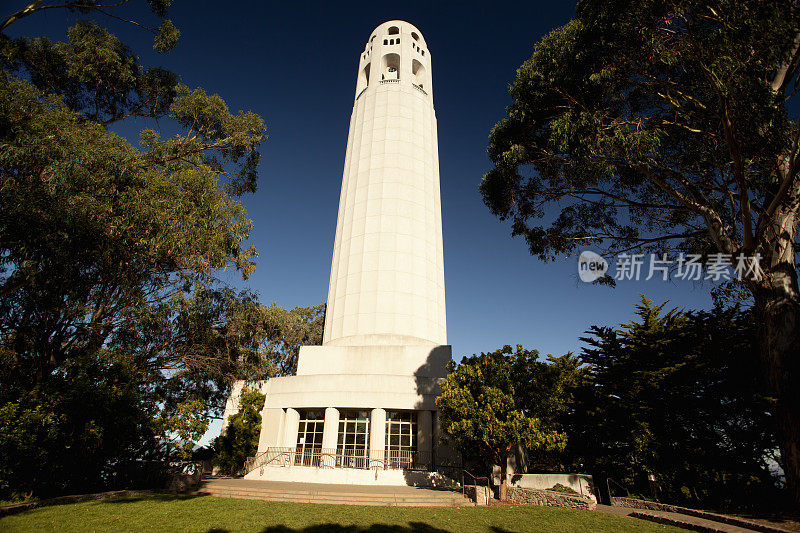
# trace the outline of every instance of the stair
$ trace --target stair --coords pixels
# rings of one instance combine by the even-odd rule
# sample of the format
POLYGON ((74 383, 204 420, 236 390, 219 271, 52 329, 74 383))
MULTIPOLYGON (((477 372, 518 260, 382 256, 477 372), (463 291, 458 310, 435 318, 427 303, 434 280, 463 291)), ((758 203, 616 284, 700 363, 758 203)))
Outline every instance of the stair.
POLYGON ((237 479, 219 479, 203 481, 195 494, 230 498, 344 505, 433 507, 438 506, 450 507, 475 505, 459 492, 451 490, 428 489, 415 487, 332 485, 301 483, 262 481, 237 479))

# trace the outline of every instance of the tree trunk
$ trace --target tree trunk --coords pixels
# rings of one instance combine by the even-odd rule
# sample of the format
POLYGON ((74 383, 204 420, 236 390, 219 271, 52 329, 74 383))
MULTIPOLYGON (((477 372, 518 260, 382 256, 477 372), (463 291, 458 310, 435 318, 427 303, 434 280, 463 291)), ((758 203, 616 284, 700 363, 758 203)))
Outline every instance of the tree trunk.
POLYGON ((760 355, 768 392, 776 401, 773 411, 779 435, 782 464, 787 480, 787 488, 795 502, 800 504, 800 393, 800 373, 798 367, 800 344, 800 310, 797 302, 774 296, 757 299, 757 309, 762 322, 762 328, 760 355))
POLYGON ((507 465, 508 459, 504 457, 500 462, 500 478, 501 478, 499 490, 499 499, 504 502, 508 501, 507 490, 507 465))
POLYGON ((780 445, 781 461, 786 477, 787 488, 795 503, 800 504, 800 296, 793 243, 794 239, 794 217, 786 217, 780 225, 783 231, 776 232, 779 238, 773 240, 772 255, 767 258, 768 264, 764 266, 764 277, 754 290, 756 312, 760 321, 760 358, 768 393, 775 401, 773 411, 780 445))

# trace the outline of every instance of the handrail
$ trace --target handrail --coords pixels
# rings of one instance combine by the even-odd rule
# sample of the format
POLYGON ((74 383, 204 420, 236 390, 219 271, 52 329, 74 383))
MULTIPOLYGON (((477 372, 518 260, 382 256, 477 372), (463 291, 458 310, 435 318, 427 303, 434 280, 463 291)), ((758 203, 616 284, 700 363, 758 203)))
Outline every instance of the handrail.
POLYGON ((610 483, 611 482, 613 482, 616 486, 625 491, 627 497, 631 496, 630 495, 630 491, 625 487, 611 478, 607 476, 606 481, 609 497, 610 498, 614 497, 613 496, 611 492, 610 483))
POLYGON ((240 473, 244 475, 257 469, 275 463, 282 467, 295 466, 308 466, 320 468, 347 468, 368 469, 429 471, 434 470, 438 465, 446 468, 447 464, 436 464, 436 451, 425 452, 409 450, 389 450, 383 449, 367 451, 366 449, 336 449, 281 447, 271 447, 256 456, 246 460, 240 473))
POLYGON ((289 449, 267 448, 265 451, 252 458, 248 458, 245 462, 241 471, 240 472, 241 475, 245 475, 250 472, 256 469, 267 465, 279 459, 289 459, 288 454, 295 449, 289 449), (275 453, 275 456, 269 459, 270 452, 275 453), (266 459, 262 459, 265 457, 266 455, 266 459))

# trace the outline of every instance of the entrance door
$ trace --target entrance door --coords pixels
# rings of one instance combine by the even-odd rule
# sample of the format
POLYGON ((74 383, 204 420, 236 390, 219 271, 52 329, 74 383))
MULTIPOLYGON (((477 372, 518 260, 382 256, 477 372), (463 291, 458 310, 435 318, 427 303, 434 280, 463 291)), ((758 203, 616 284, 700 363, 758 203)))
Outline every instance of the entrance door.
POLYGON ((369 449, 368 451, 370 411, 364 410, 340 410, 336 463, 336 467, 353 468, 368 468, 369 449))
POLYGON ((405 469, 412 468, 415 462, 417 447, 417 426, 416 411, 387 411, 386 426, 386 457, 387 467, 396 469, 400 468, 405 469))

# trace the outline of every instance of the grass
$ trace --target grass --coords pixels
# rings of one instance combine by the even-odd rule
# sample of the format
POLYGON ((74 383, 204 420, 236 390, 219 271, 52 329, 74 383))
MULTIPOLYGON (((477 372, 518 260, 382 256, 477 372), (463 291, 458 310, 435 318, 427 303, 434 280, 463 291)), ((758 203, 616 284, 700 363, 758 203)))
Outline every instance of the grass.
POLYGON ((146 497, 113 499, 39 508, 0 519, 0 532, 46 531, 73 532, 88 532, 161 531, 219 533, 223 532, 306 533, 335 532, 339 533, 378 532, 408 533, 537 531, 556 532, 624 532, 681 531, 675 528, 629 518, 588 511, 531 506, 436 508, 376 507, 311 504, 168 495, 158 495, 146 497))

